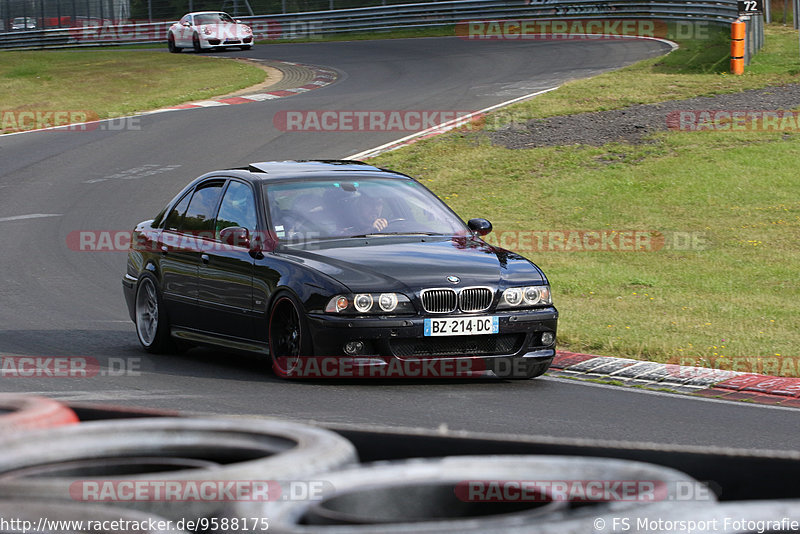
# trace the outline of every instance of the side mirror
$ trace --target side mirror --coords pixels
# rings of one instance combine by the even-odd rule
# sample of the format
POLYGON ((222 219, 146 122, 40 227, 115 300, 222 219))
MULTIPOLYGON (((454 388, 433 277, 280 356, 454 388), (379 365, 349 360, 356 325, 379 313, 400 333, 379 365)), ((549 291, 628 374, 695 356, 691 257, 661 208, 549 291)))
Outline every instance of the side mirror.
POLYGON ((475 233, 480 236, 484 236, 490 233, 493 228, 491 223, 487 219, 479 218, 473 218, 468 221, 468 228, 475 233))
POLYGON ((190 27, 191 25, 191 23, 187 21, 182 23, 182 26, 186 27, 190 27))
POLYGON ((228 227, 220 231, 220 240, 227 245, 249 249, 251 248, 251 244, 249 232, 246 228, 240 227, 228 227))
POLYGON ((235 23, 240 24, 242 24, 242 21, 239 19, 235 19, 235 23))

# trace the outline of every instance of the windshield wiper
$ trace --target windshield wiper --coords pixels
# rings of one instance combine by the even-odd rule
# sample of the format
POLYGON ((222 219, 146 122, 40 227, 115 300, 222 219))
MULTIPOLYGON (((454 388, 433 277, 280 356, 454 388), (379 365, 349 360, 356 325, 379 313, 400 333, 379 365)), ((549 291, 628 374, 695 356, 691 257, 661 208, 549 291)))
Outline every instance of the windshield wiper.
POLYGON ((373 233, 354 235, 348 237, 353 238, 362 238, 378 236, 391 236, 406 235, 413 236, 417 235, 432 236, 436 236, 445 235, 445 234, 430 232, 377 232, 373 233))

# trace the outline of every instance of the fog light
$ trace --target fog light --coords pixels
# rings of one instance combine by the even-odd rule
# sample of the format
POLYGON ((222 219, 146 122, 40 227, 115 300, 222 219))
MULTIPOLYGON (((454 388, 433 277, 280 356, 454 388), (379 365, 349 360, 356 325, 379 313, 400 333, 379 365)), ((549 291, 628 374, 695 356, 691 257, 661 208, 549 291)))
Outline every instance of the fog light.
POLYGON ((349 355, 356 355, 364 351, 364 343, 361 341, 350 341, 344 345, 344 352, 349 355))
POLYGON ((543 346, 547 346, 552 345, 555 340, 555 335, 551 332, 543 332, 541 336, 541 342, 543 346))

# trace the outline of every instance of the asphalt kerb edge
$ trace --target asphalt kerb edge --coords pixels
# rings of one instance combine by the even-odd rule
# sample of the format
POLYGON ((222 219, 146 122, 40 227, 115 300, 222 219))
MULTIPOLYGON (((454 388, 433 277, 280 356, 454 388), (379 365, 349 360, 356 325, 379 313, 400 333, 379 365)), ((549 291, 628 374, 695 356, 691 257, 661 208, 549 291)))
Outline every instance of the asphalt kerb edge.
POLYGON ((619 382, 625 386, 638 386, 649 389, 662 389, 674 392, 725 400, 736 400, 785 407, 800 408, 800 378, 782 377, 713 368, 660 363, 624 358, 601 356, 563 351, 558 351, 549 371, 550 376, 590 380, 619 382))

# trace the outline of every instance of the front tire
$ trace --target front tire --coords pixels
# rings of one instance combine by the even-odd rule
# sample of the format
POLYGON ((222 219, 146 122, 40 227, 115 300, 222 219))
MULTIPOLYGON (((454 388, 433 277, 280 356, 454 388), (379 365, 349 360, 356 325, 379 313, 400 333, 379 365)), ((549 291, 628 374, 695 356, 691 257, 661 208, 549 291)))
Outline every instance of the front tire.
POLYGON ((162 298, 156 278, 148 272, 142 274, 137 285, 135 303, 135 321, 137 336, 141 345, 148 353, 161 353, 169 351, 172 347, 168 317, 165 311, 162 298))
POLYGON ((242 46, 239 48, 243 51, 246 51, 251 49, 253 47, 250 45, 246 46, 242 46))
POLYGON ((195 32, 193 35, 193 49, 195 53, 199 53, 202 52, 202 48, 200 42, 199 34, 195 32))
POLYGON ((302 358, 312 355, 310 337, 305 318, 301 311, 302 307, 294 297, 288 293, 282 293, 276 297, 271 308, 268 330, 269 340, 269 349, 273 372, 279 377, 284 378, 296 376, 302 358))
POLYGON ((182 48, 176 46, 174 34, 170 33, 168 37, 168 48, 169 52, 174 53, 180 53, 182 50, 182 48))

